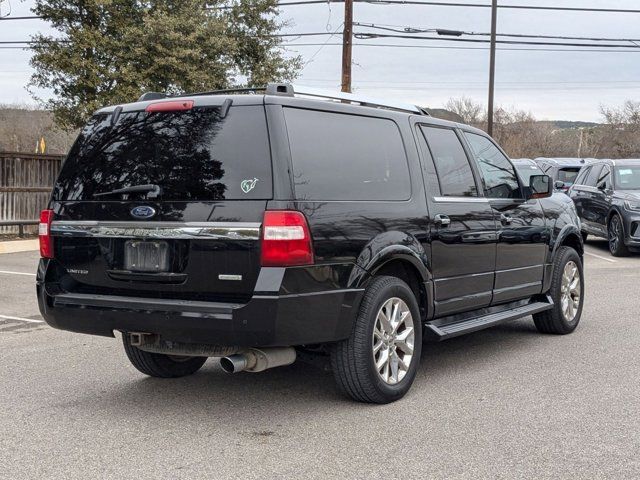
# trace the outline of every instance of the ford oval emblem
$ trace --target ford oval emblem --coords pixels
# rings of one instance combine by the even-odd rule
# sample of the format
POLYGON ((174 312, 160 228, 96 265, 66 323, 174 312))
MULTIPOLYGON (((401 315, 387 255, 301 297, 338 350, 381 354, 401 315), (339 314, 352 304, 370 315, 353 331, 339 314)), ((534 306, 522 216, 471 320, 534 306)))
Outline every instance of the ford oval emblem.
POLYGON ((142 219, 148 219, 152 217, 156 214, 156 210, 152 207, 148 206, 136 206, 130 211, 131 215, 135 218, 142 219))

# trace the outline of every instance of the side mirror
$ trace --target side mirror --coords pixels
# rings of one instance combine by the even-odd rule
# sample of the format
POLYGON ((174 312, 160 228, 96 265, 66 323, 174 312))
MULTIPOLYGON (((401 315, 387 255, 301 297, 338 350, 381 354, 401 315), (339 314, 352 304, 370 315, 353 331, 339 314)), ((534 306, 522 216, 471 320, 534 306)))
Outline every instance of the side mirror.
POLYGON ((534 199, 547 198, 552 195, 552 183, 551 178, 547 175, 532 175, 530 178, 529 190, 528 199, 534 199))
POLYGON ((554 183, 554 188, 557 190, 561 190, 565 188, 565 184, 564 182, 560 180, 556 180, 554 183))
POLYGON ((608 190, 608 187, 606 183, 602 183, 597 186, 598 190, 604 192, 608 190))

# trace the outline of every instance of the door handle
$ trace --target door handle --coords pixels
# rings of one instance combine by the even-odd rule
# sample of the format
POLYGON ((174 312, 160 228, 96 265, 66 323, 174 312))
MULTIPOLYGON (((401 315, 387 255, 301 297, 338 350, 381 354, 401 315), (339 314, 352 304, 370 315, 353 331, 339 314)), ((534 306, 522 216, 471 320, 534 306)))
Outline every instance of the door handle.
POLYGON ((435 225, 443 227, 446 227, 450 225, 451 221, 449 217, 446 215, 439 214, 435 215, 434 220, 435 225))
POLYGON ((512 223, 513 219, 513 218, 504 214, 501 214, 500 219, 503 224, 509 225, 512 223))

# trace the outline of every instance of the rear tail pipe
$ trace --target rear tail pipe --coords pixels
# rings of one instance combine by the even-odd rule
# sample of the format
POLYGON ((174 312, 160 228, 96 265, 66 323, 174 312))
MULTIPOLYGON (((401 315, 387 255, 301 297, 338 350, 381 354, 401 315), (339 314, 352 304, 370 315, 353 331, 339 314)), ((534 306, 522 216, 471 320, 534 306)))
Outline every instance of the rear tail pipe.
POLYGON ((255 372, 259 372, 276 367, 290 365, 296 360, 296 350, 292 347, 275 347, 273 348, 265 348, 261 349, 253 348, 241 353, 236 354, 221 358, 220 363, 223 370, 228 373, 237 373, 242 371, 255 372))

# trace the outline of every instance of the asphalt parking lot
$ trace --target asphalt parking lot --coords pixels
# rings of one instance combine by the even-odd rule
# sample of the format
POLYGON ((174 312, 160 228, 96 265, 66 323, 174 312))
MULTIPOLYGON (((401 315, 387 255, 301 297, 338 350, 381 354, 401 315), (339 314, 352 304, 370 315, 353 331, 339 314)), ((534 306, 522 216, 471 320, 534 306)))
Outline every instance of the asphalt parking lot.
POLYGON ((425 344, 419 375, 410 393, 400 402, 384 406, 361 405, 338 396, 331 374, 303 362, 258 374, 227 375, 212 359, 195 376, 174 380, 149 379, 137 372, 128 362, 118 340, 55 331, 40 321, 34 293, 37 253, 0 254, 0 478, 25 479, 151 478, 156 479, 393 478, 433 478, 640 479, 640 256, 621 259, 610 257, 604 241, 589 241, 585 261, 587 291, 581 326, 572 336, 538 335, 530 318, 439 344, 425 344))

